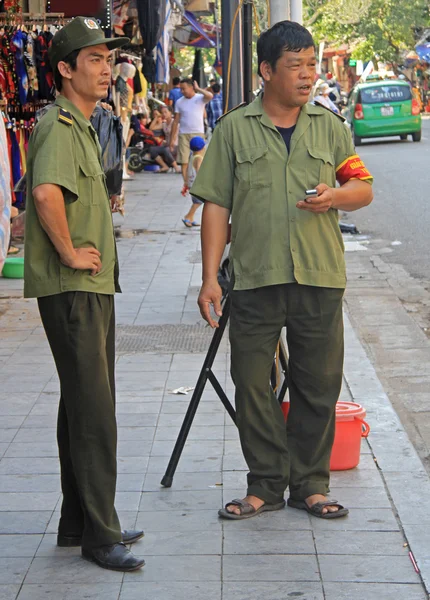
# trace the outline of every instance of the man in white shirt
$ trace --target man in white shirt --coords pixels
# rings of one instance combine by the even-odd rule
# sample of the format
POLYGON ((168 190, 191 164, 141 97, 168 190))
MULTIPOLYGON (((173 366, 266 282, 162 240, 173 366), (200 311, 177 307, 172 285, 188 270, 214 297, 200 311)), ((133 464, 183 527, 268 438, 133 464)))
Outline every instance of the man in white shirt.
POLYGON ((179 127, 179 143, 177 161, 181 166, 182 173, 185 185, 187 180, 187 174, 190 151, 190 140, 195 136, 204 137, 204 119, 205 105, 212 100, 214 94, 198 87, 197 83, 192 81, 192 79, 185 79, 181 81, 180 87, 183 97, 177 100, 175 106, 175 116, 172 129, 171 139, 173 142, 179 127))

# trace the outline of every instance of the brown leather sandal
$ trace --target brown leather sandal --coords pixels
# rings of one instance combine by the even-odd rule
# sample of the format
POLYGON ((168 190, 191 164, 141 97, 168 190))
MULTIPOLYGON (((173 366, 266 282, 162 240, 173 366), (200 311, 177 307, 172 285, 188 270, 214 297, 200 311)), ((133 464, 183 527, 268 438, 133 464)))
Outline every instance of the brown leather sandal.
POLYGON ((225 508, 218 511, 218 515, 223 518, 233 520, 240 520, 254 517, 263 512, 274 511, 279 510, 285 507, 285 500, 275 504, 269 504, 265 503, 257 510, 253 505, 240 499, 235 499, 225 505, 225 508), (240 514, 231 513, 226 509, 230 506, 235 506, 239 508, 240 514))
POLYGON ((312 506, 308 506, 305 500, 295 500, 291 498, 288 498, 287 503, 289 507, 295 508, 301 510, 306 510, 310 514, 316 517, 324 519, 331 519, 340 518, 346 516, 349 512, 349 510, 338 503, 337 500, 330 500, 318 502, 314 503, 312 506), (333 506, 338 507, 338 511, 334 512, 329 512, 323 513, 323 508, 333 506))

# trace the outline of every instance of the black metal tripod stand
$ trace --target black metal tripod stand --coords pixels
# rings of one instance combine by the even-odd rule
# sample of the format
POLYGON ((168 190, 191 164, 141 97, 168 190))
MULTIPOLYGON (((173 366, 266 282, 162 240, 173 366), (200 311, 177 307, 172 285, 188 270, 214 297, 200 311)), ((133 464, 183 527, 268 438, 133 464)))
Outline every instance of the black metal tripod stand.
MULTIPOLYGON (((172 487, 173 478, 190 430, 208 379, 235 424, 236 424, 236 413, 220 384, 213 372, 212 367, 230 315, 231 300, 226 287, 223 289, 223 309, 222 316, 219 321, 219 326, 215 331, 200 373, 180 431, 164 476, 160 483, 165 487, 172 487)), ((287 352, 281 339, 279 345, 279 358, 284 378, 281 387, 277 391, 278 373, 278 368, 275 360, 272 368, 271 379, 272 386, 277 392, 278 401, 282 403, 288 387, 287 375, 288 363, 287 352)))

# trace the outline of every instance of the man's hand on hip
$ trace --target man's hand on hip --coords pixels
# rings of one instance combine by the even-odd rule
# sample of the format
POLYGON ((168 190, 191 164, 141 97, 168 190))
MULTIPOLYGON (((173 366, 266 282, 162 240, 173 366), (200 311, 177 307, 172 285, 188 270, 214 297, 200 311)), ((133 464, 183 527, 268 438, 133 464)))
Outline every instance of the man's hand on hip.
POLYGON ((218 317, 222 316, 221 302, 222 296, 222 290, 217 281, 211 281, 207 283, 203 283, 198 300, 199 307, 202 318, 207 321, 212 328, 216 328, 219 326, 218 322, 213 319, 212 320, 210 307, 212 304, 215 313, 218 317))
POLYGON ((100 257, 101 255, 97 249, 93 248, 75 248, 73 256, 65 258, 61 257, 61 262, 71 269, 84 270, 90 270, 92 276, 97 275, 102 269, 102 265, 100 257))
POLYGON ((310 198, 306 200, 300 201, 295 205, 298 209, 318 214, 327 212, 331 208, 335 208, 334 201, 336 189, 332 188, 325 184, 320 184, 314 188, 318 191, 318 196, 310 198))

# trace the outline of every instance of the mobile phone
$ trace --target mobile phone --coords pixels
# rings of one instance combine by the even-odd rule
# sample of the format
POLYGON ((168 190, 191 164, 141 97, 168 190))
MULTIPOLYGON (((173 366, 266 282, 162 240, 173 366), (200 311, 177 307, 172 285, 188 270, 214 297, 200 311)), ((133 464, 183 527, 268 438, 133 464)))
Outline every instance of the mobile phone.
POLYGON ((306 197, 305 201, 307 201, 311 198, 319 196, 318 195, 318 191, 315 189, 310 189, 305 191, 306 197))

